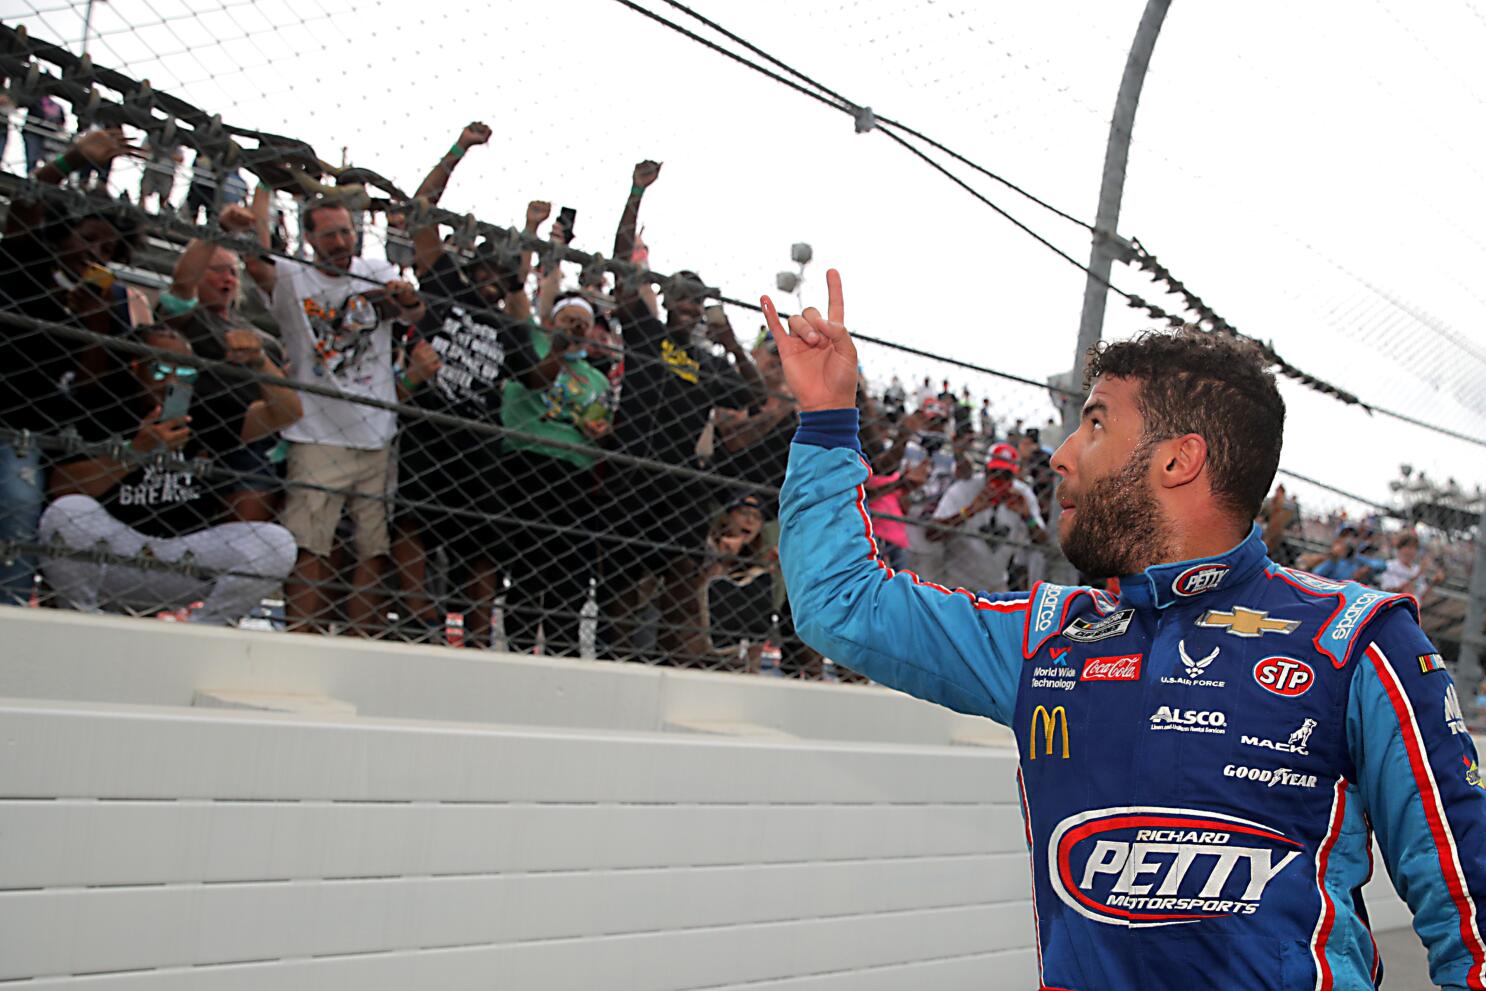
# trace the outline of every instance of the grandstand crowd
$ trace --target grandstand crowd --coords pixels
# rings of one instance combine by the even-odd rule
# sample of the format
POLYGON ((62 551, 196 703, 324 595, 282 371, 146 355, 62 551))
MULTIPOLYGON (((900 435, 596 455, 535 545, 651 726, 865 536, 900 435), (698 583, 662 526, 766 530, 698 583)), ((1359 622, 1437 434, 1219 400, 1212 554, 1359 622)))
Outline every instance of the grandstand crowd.
MULTIPOLYGON (((797 417, 771 338, 739 333, 696 272, 682 271, 656 289, 491 238, 469 243, 409 209, 370 216, 366 203, 333 187, 311 195, 248 185, 239 174, 198 160, 187 170, 181 148, 132 144, 118 128, 69 135, 32 107, 22 129, 31 184, 10 197, 0 249, 0 363, 6 386, 0 406, 0 590, 8 603, 153 614, 212 624, 259 623, 299 630, 829 678, 832 666, 795 639, 774 551, 776 499, 797 417), (170 244, 169 277, 153 288, 129 277, 131 257, 152 242, 170 244), (111 171, 121 158, 142 163, 140 187, 121 197, 111 171), (201 237, 170 242, 165 215, 200 226, 201 237), (77 191, 73 200, 40 195, 47 186, 77 191)), ((884 561, 950 587, 1003 591, 1043 579, 1057 555, 1052 458, 1060 427, 1000 415, 991 398, 929 380, 892 379, 859 395, 863 445, 875 471, 865 498, 884 561)), ((1375 521, 1330 520, 1330 545, 1307 554, 1301 511, 1280 488, 1259 520, 1275 559, 1319 573, 1426 595, 1445 575, 1411 529, 1387 532, 1375 521)), ((634 166, 611 255, 648 268, 638 218, 661 166, 649 161, 634 166)), ((491 128, 474 121, 431 166, 412 198, 436 205, 463 159, 491 141, 491 128)), ((523 230, 560 247, 575 239, 576 216, 533 200, 523 230)))

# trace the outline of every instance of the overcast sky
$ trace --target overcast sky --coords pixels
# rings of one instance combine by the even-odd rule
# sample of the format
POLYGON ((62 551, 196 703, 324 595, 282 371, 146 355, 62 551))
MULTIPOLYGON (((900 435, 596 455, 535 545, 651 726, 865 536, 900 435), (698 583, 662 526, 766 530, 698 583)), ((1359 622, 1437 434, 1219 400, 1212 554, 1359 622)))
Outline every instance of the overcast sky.
MULTIPOLYGON (((345 145, 351 158, 412 188, 469 119, 486 120, 496 137, 463 162, 443 204, 499 223, 518 223, 529 198, 577 208, 578 247, 608 250, 634 162, 650 156, 666 164, 641 213, 657 270, 692 267, 739 299, 769 291, 795 240, 815 246, 806 302, 821 294, 826 264, 842 269, 851 328, 1038 379, 1071 367, 1084 281, 1080 273, 879 134, 855 135, 850 119, 708 51, 610 0, 382 3, 311 0, 195 4, 173 0, 113 0, 95 12, 93 55, 238 124, 302 137, 333 161, 345 145)), ((1486 17, 1467 0, 1408 5, 1373 2, 1211 4, 1176 1, 1167 17, 1142 97, 1120 224, 1236 327, 1271 342, 1290 362, 1378 404, 1486 438, 1486 202, 1482 201, 1486 17)), ((1035 3, 872 0, 816 4, 698 0, 696 8, 851 99, 913 126, 1079 217, 1092 220, 1113 99, 1142 3, 1134 0, 1035 3)), ((1420 431, 1282 383, 1290 411, 1283 465, 1382 501, 1401 461, 1472 485, 1486 482, 1486 450, 1420 431)), ((1088 257, 1088 234, 959 166, 964 179, 1080 260, 1088 257)), ((81 38, 81 3, 0 1, 0 17, 76 47, 81 38)), ((950 378, 994 397, 1006 416, 1046 416, 1045 394, 954 371, 950 378)), ((869 374, 942 374, 941 368, 863 347, 869 374)), ((1111 298, 1105 336, 1124 337, 1150 324, 1111 298)), ((1140 272, 1116 267, 1114 283, 1152 299, 1160 295, 1140 272)), ((1339 502, 1301 487, 1314 507, 1339 502)))

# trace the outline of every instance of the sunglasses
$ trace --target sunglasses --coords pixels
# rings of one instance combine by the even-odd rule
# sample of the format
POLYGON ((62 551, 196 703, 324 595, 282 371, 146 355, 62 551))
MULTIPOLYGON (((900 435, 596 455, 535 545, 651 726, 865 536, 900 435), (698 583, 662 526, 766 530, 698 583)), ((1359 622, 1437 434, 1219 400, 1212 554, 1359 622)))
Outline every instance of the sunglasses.
POLYGON ((152 379, 157 382, 163 381, 172 376, 181 381, 191 381, 199 374, 199 369, 193 366, 174 364, 156 360, 152 365, 151 372, 152 379))

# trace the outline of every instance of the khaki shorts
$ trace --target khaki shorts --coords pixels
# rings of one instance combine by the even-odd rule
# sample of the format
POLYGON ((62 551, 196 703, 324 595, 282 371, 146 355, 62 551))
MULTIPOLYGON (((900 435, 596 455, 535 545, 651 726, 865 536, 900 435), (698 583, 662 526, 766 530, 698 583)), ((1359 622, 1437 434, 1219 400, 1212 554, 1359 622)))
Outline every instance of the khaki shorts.
POLYGON ((343 507, 347 509, 355 525, 354 547, 359 561, 389 553, 387 494, 391 469, 389 448, 366 450, 316 444, 291 443, 287 466, 288 491, 281 523, 292 533, 301 549, 325 558, 330 553, 343 507), (355 493, 349 496, 343 491, 330 492, 295 484, 300 482, 355 493))

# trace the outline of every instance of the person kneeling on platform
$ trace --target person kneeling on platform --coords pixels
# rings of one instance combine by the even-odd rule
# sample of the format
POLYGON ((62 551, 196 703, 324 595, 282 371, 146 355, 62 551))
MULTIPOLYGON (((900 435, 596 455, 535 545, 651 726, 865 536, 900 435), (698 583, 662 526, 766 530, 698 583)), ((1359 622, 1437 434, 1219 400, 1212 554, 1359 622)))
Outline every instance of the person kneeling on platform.
MULTIPOLYGON (((94 442, 118 441, 122 458, 106 454, 75 458, 54 468, 50 489, 54 499, 40 520, 39 535, 50 550, 41 568, 64 606, 94 613, 106 606, 136 610, 177 609, 201 599, 203 606, 190 617, 194 622, 233 625, 283 582, 296 558, 296 543, 287 528, 269 522, 218 522, 225 513, 223 495, 234 487, 235 479, 211 472, 211 465, 242 446, 273 433, 300 417, 301 405, 294 389, 249 380, 220 378, 163 357, 137 359, 114 373, 88 402, 83 439, 94 442), (132 567, 118 559, 152 559, 164 566, 132 567)), ((257 348, 253 335, 228 335, 228 359, 268 375, 283 375, 257 348), (252 350, 251 360, 238 361, 233 347, 252 350)), ((141 331, 143 343, 191 359, 191 345, 175 331, 159 326, 141 331)))

